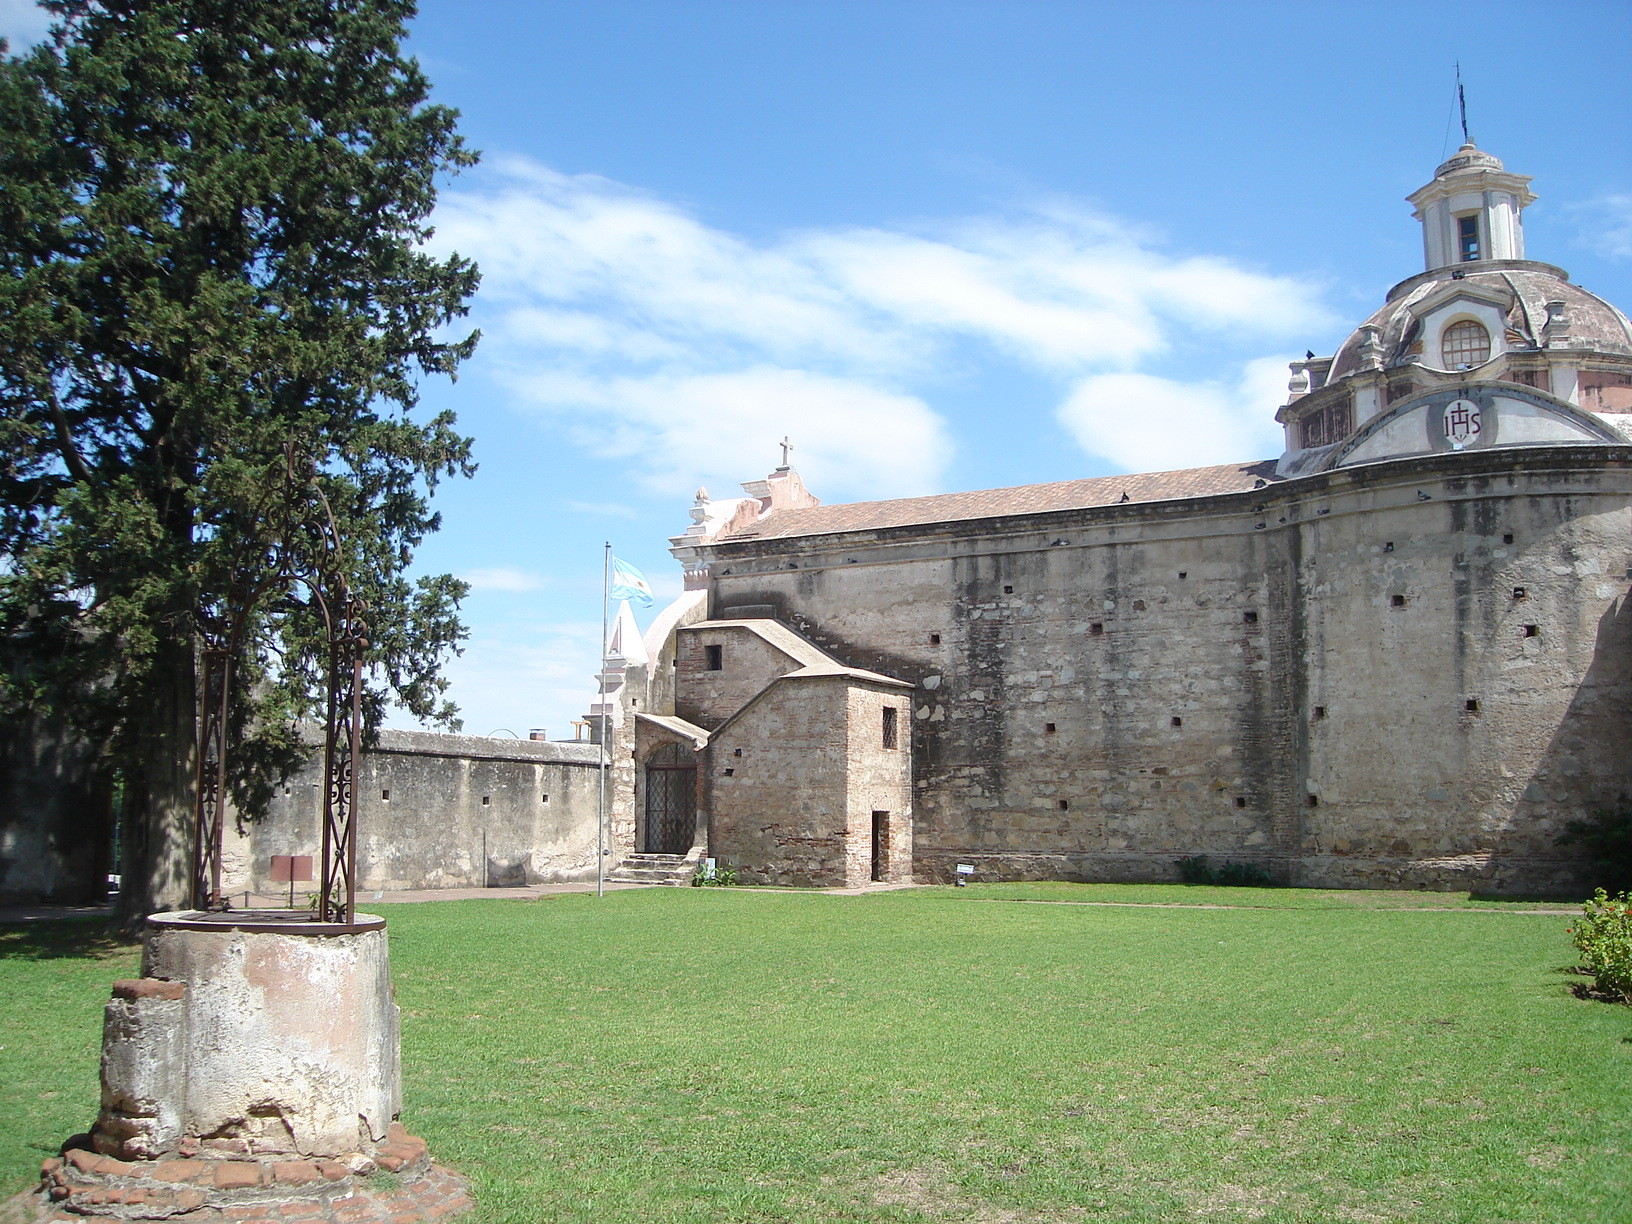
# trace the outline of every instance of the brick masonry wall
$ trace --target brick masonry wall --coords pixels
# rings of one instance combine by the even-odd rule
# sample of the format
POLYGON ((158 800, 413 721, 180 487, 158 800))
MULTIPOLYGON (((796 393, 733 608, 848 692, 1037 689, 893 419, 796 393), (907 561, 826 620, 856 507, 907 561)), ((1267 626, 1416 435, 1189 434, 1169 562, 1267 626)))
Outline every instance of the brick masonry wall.
POLYGON ((677 633, 680 681, 675 691, 675 709, 679 716, 710 731, 717 727, 775 679, 799 666, 798 662, 751 631, 740 627, 684 627, 677 633), (708 669, 708 647, 720 648, 722 664, 721 670, 708 669))
POLYGON ((1584 446, 1436 457, 1372 465, 1195 502, 1134 504, 1000 520, 711 547, 714 605, 765 604, 847 663, 914 681, 915 857, 919 876, 945 879, 956 861, 973 861, 988 875, 1172 879, 1176 858, 1189 854, 1265 863, 1293 882, 1328 885, 1475 887, 1514 891, 1568 886, 1576 860, 1552 843, 1566 820, 1587 816, 1632 788, 1623 735, 1632 705, 1632 615, 1626 606, 1632 490, 1625 451, 1584 446))
POLYGON ((873 874, 873 813, 884 812, 883 881, 900 883, 911 879, 912 815, 911 732, 912 694, 901 690, 855 685, 849 689, 847 704, 848 737, 847 752, 848 831, 847 882, 852 887, 870 882, 873 874), (883 712, 887 707, 897 711, 896 748, 884 747, 883 712))
MULTIPOLYGON (((850 883, 853 869, 847 832, 853 818, 845 782, 849 738, 848 717, 851 685, 840 676, 779 682, 711 741, 704 761, 703 798, 710 820, 710 854, 740 871, 749 882, 803 886, 835 886, 850 883)), ((680 684, 683 693, 688 679, 683 668, 680 684)))

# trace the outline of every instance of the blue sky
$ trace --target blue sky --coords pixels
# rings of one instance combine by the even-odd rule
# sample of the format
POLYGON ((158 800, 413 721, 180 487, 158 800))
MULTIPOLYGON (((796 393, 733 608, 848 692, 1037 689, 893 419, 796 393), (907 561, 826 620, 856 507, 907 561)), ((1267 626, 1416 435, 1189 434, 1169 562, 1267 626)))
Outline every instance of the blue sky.
MULTIPOLYGON (((1540 201, 1525 213, 1529 252, 1628 310, 1632 303, 1632 6, 1620 3, 1215 4, 759 0, 753 3, 428 0, 410 42, 485 162, 444 191, 437 242, 478 258, 486 277, 472 317, 487 337, 457 384, 427 387, 426 409, 453 408, 476 441, 479 475, 439 493, 445 529, 421 551, 423 565, 471 579, 466 651, 448 666, 468 731, 565 734, 590 701, 599 625, 600 543, 607 538, 666 595, 680 585, 666 538, 683 530, 696 486, 723 497, 775 466, 784 434, 811 490, 830 503, 1264 457, 1280 453, 1273 412, 1284 399, 1287 359, 1330 351, 1395 282, 1421 270, 1420 232, 1404 200, 1454 147, 1452 63, 1462 61, 1475 139, 1533 182, 1540 201)), ((30 34, 31 7, 0 0, 0 33, 30 34)))

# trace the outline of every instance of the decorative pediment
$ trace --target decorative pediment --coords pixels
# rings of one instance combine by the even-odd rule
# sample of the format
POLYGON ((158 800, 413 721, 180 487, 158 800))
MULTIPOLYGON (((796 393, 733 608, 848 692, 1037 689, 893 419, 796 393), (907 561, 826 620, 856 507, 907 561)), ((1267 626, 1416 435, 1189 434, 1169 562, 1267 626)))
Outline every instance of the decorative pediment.
POLYGON ((1368 421, 1325 459, 1324 470, 1426 454, 1513 447, 1582 444, 1625 444, 1623 439, 1594 417, 1546 393, 1508 383, 1480 383, 1433 391, 1394 405, 1368 421))

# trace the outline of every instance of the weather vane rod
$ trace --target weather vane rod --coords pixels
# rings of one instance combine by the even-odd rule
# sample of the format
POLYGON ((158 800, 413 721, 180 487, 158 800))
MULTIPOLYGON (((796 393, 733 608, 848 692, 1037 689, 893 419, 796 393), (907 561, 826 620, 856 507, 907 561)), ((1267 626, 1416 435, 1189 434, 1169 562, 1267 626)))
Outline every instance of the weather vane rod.
POLYGON ((1464 144, 1473 144, 1468 127, 1465 94, 1458 61, 1455 66, 1456 72, 1457 94, 1462 133, 1464 138, 1464 144))

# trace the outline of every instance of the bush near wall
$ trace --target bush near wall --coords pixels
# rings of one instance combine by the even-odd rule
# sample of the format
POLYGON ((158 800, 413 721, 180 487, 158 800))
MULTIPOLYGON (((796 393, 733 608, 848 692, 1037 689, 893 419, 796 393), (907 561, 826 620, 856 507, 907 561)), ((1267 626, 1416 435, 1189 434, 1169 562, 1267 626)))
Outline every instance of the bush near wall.
POLYGON ((1568 929, 1574 943, 1582 957, 1582 967, 1593 976, 1598 991, 1632 1004, 1632 894, 1624 893, 1612 896, 1600 888, 1592 899, 1585 903, 1583 916, 1568 929))

